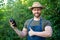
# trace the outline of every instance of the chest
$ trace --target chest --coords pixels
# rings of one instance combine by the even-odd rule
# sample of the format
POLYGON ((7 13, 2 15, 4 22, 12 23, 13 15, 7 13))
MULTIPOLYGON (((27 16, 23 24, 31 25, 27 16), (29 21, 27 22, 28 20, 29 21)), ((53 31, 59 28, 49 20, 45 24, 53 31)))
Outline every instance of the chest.
POLYGON ((30 28, 34 31, 40 32, 39 31, 41 32, 42 30, 43 32, 42 21, 31 21, 29 25, 28 26, 28 30, 29 32, 30 28))

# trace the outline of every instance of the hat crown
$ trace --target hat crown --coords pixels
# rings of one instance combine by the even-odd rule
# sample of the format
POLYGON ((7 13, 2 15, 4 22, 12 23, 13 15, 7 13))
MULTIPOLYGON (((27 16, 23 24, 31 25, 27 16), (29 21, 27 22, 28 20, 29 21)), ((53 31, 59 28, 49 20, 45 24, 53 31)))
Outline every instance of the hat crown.
POLYGON ((45 7, 43 6, 38 2, 34 2, 32 6, 27 8, 32 9, 36 7, 43 9, 45 7))
POLYGON ((34 2, 32 6, 33 7, 42 7, 42 5, 38 2, 34 2))

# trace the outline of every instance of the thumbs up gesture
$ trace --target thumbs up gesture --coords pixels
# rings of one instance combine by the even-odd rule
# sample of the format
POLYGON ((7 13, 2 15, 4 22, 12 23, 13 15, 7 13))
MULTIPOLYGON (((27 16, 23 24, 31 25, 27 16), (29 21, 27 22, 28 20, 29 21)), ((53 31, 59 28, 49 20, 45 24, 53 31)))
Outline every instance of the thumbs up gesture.
POLYGON ((34 34, 34 32, 30 27, 29 36, 33 36, 34 34))

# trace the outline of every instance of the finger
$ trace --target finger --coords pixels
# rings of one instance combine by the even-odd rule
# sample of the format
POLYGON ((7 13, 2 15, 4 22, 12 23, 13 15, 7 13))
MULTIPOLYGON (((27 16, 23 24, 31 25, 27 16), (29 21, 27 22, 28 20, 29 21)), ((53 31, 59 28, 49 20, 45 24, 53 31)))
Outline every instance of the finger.
POLYGON ((14 25, 10 22, 9 21, 10 25, 14 25))
POLYGON ((15 24, 9 21, 10 25, 14 25, 15 24))
POLYGON ((30 30, 32 30, 31 27, 30 30))
POLYGON ((11 24, 13 23, 9 21, 10 25, 11 24))

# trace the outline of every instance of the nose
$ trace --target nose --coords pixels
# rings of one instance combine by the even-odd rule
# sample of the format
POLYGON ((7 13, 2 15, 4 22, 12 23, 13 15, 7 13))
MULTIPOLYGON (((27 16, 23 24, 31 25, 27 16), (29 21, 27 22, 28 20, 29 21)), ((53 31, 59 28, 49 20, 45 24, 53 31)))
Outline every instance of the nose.
POLYGON ((37 13, 39 11, 36 10, 35 12, 37 13))

